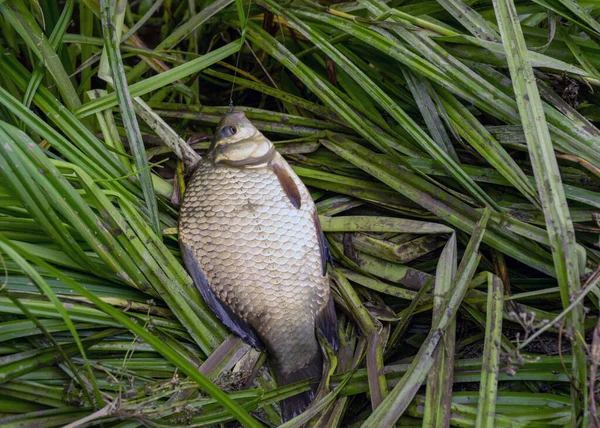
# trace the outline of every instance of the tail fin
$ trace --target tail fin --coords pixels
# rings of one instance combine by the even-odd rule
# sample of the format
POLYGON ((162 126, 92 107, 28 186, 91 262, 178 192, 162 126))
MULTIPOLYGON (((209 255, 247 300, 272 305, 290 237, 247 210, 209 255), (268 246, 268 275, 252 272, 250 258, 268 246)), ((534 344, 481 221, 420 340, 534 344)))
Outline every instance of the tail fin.
POLYGON ((287 372, 280 370, 277 371, 277 383, 282 386, 301 381, 306 379, 313 378, 311 382, 311 389, 281 401, 283 423, 297 416, 306 410, 306 409, 312 402, 322 376, 322 357, 319 351, 317 354, 306 367, 298 370, 287 372))

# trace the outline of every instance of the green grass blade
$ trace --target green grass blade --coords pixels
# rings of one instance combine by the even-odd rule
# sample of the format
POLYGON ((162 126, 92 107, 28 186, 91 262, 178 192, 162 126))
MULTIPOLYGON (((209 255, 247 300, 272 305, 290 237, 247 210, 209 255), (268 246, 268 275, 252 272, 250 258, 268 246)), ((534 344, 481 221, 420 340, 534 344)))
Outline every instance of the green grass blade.
POLYGON ((204 390, 227 410, 241 423, 245 426, 253 428, 261 428, 260 424, 207 378, 198 371, 196 366, 192 364, 183 356, 168 346, 135 322, 130 319, 129 316, 107 304, 73 280, 56 269, 35 257, 27 256, 36 265, 41 267, 68 285, 75 291, 88 299, 98 308, 107 314, 120 324, 129 329, 143 340, 148 343, 158 352, 183 371, 188 376, 200 385, 204 390))
MULTIPOLYGON (((427 379, 426 399, 423 420, 423 426, 449 426, 451 413, 453 375, 455 352, 456 320, 452 320, 445 332, 440 345, 435 352, 432 370, 427 379)), ((434 290, 433 316, 432 324, 438 323, 444 303, 452 291, 452 286, 457 267, 457 258, 456 235, 452 234, 440 256, 436 272, 436 282, 434 290)))
POLYGON ((299 10, 294 14, 284 11, 270 0, 259 0, 259 3, 265 3, 275 12, 284 16, 297 30, 314 43, 351 76, 373 99, 378 104, 388 112, 402 127, 408 131, 411 135, 428 154, 446 168, 453 177, 475 198, 484 206, 489 205, 499 210, 497 204, 475 183, 468 177, 453 158, 437 144, 412 120, 400 106, 370 79, 367 75, 351 62, 332 45, 327 40, 325 36, 299 19, 301 17, 325 20, 327 17, 299 10))
POLYGON ((504 290, 502 280, 498 277, 488 273, 488 295, 486 324, 486 336, 484 344, 484 349, 479 399, 476 425, 482 427, 494 427, 494 418, 496 414, 496 398, 498 391, 498 382, 499 366, 502 338, 502 319, 504 290))
MULTIPOLYGON (((172 49, 186 37, 204 23, 220 11, 231 4, 235 0, 215 0, 205 7, 198 13, 193 16, 187 21, 175 29, 163 40, 158 45, 154 50, 157 51, 172 49)), ((131 82, 137 81, 148 68, 148 65, 144 62, 139 62, 128 74, 128 81, 131 82)))
MULTIPOLYGON (((390 140, 386 139, 383 132, 378 132, 372 124, 368 122, 337 95, 328 83, 323 80, 320 76, 304 63, 299 60, 284 46, 259 27, 250 21, 248 25, 248 37, 255 43, 284 65, 299 78, 330 108, 349 125, 369 141, 384 152, 391 153, 390 140)), ((402 153, 406 153, 406 148, 396 143, 393 148, 402 153)))
MULTIPOLYGON (((446 193, 437 187, 406 171, 399 173, 393 173, 388 162, 380 162, 374 153, 345 138, 337 136, 330 140, 321 140, 325 146, 340 156, 354 164, 383 182, 395 190, 432 212, 456 228, 472 233, 475 224, 476 212, 465 204, 446 193)), ((512 240, 517 237, 508 235, 502 230, 491 227, 486 232, 485 242, 506 253, 550 275, 554 270, 547 256, 523 239, 518 239, 518 243, 512 240), (522 246, 527 246, 528 250, 524 251, 522 246)))
POLYGON ((460 0, 439 0, 439 4, 441 5, 471 33, 475 37, 487 40, 499 41, 500 37, 497 28, 484 18, 467 4, 460 0))
MULTIPOLYGON (((574 236, 574 230, 564 193, 559 169, 554 152, 542 104, 531 66, 527 58, 525 41, 512 0, 495 0, 494 4, 511 74, 514 89, 536 180, 549 236, 556 273, 558 279, 563 307, 569 306, 571 293, 578 293, 581 287, 579 276, 579 257, 574 236)), ((589 416, 587 404, 587 376, 586 353, 577 336, 584 336, 583 315, 583 308, 579 307, 571 311, 570 323, 575 331, 572 343, 575 359, 573 367, 573 376, 578 385, 573 387, 571 392, 574 418, 582 418, 581 422, 586 427, 589 416)), ((578 423, 573 419, 573 427, 578 423)))
MULTIPOLYGON (((58 53, 60 53, 62 49, 62 38, 63 38, 71 19, 75 3, 75 0, 68 0, 65 4, 59 20, 52 32, 49 41, 50 46, 58 53)), ((28 108, 33 100, 33 96, 42 80, 44 76, 45 68, 44 62, 39 62, 36 66, 24 96, 23 102, 28 108)))
POLYGON ((105 43, 105 49, 115 87, 115 91, 130 147, 133 154, 134 164, 139 172, 139 179, 143 194, 145 211, 156 233, 160 233, 160 225, 156 198, 148 166, 148 161, 145 155, 145 148, 135 113, 133 103, 126 80, 115 27, 113 20, 114 11, 111 0, 101 0, 102 14, 102 24, 105 43))
POLYGON ((80 106, 81 103, 67 73, 64 68, 56 51, 46 37, 23 1, 17 0, 16 1, 0 5, 0 10, 5 17, 14 27, 24 39, 29 47, 44 64, 53 77, 68 107, 72 110, 80 106))
MULTIPOLYGON (((131 97, 138 97, 166 86, 176 81, 198 72, 227 57, 237 52, 240 47, 240 40, 230 43, 196 59, 152 77, 129 85, 129 92, 131 97)), ((83 118, 103 110, 114 107, 118 104, 116 93, 111 94, 89 102, 74 111, 78 118, 83 118)))
POLYGON ((457 312, 481 257, 478 252, 490 211, 486 209, 484 214, 475 229, 456 274, 450 297, 444 304, 442 314, 432 327, 428 335, 407 372, 384 401, 366 420, 361 426, 368 427, 388 428, 394 426, 399 417, 404 413, 433 366, 435 352, 441 341, 444 333, 455 318, 457 312))

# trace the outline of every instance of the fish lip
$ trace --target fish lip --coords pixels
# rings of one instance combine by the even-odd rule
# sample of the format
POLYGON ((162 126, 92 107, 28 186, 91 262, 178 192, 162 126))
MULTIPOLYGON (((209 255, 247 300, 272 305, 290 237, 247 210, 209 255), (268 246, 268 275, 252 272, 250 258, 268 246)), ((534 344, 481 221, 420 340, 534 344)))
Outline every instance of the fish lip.
POLYGON ((252 158, 236 161, 229 160, 225 158, 219 156, 222 156, 221 150, 216 150, 214 154, 213 162, 215 165, 219 165, 223 164, 234 167, 254 166, 268 163, 274 157, 276 150, 273 145, 266 154, 257 158, 252 158))

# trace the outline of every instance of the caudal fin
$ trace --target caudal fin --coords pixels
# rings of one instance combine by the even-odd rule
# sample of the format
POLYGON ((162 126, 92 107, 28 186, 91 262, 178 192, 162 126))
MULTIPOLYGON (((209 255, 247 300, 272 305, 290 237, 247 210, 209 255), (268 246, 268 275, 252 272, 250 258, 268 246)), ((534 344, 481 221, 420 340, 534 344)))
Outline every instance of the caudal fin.
POLYGON ((322 375, 322 358, 320 354, 314 358, 309 365, 304 368, 298 370, 287 372, 280 370, 277 373, 277 381, 280 387, 307 379, 312 378, 311 385, 311 389, 281 401, 283 423, 297 416, 306 410, 313 400, 322 375))

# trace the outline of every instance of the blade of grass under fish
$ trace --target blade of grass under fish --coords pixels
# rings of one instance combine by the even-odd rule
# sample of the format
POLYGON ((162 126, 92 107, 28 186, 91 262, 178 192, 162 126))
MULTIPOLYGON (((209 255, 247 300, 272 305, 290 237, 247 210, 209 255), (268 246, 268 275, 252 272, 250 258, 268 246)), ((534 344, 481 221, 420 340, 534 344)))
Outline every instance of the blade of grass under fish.
MULTIPOLYGON (((453 320, 448 326, 433 357, 434 361, 431 373, 427 376, 426 398, 423 419, 423 426, 449 426, 450 422, 454 362, 455 354, 456 320, 453 320)), ((440 317, 444 302, 452 292, 452 286, 457 267, 457 259, 456 234, 452 234, 440 256, 436 271, 436 281, 434 291, 433 313, 432 324, 436 324, 440 317)))
POLYGON ((26 258, 38 266, 55 276, 73 289, 74 291, 90 300, 96 307, 108 315, 120 324, 130 330, 150 345, 157 351, 188 376, 196 382, 212 397, 228 411, 242 424, 248 427, 259 428, 262 426, 226 394, 217 387, 207 378, 197 370, 196 366, 192 364, 183 356, 169 347, 141 326, 129 318, 129 316, 107 304, 76 282, 72 280, 61 272, 36 257, 26 255, 26 258))
POLYGON ((105 42, 105 52, 109 62, 116 95, 127 136, 134 160, 134 164, 139 173, 139 179, 144 199, 145 212, 156 233, 160 235, 161 229, 158 214, 157 202, 152 182, 144 145, 135 113, 132 99, 127 84, 120 52, 118 39, 113 21, 114 11, 111 0, 101 0, 103 33, 105 42))
POLYGON ((499 366, 502 338, 502 324, 503 302, 503 284, 500 278, 492 274, 488 273, 488 295, 486 323, 486 335, 484 346, 480 390, 476 425, 483 428, 494 427, 494 417, 496 413, 496 398, 498 390, 498 380, 499 366))
MULTIPOLYGON (((512 0, 493 0, 515 92, 540 197, 543 209, 554 262, 554 266, 559 284, 563 307, 568 307, 573 293, 577 294, 581 288, 579 276, 579 257, 576 245, 573 226, 564 193, 559 169, 554 152, 542 104, 531 66, 527 58, 525 41, 512 0)), ((572 351, 575 357, 573 367, 573 377, 576 384, 571 389, 573 412, 572 426, 576 426, 580 417, 583 425, 588 426, 589 412, 587 404, 587 375, 586 352, 578 337, 585 334, 583 322, 584 315, 582 306, 571 310, 570 324, 574 330, 572 341, 572 351)))
POLYGON ((336 388, 325 396, 317 403, 316 403, 304 412, 291 420, 281 425, 280 428, 298 428, 302 426, 310 420, 314 416, 334 402, 334 401, 341 392, 346 384, 352 376, 349 373, 336 388))
POLYGON ((449 171, 449 172, 466 190, 484 206, 489 205, 498 210, 500 209, 494 201, 474 182, 469 178, 455 161, 419 127, 393 99, 380 88, 361 70, 351 62, 332 45, 328 42, 325 36, 314 28, 309 26, 299 19, 299 17, 313 17, 317 15, 299 9, 293 14, 281 8, 271 0, 257 0, 260 4, 265 4, 278 15, 282 15, 302 34, 315 44, 350 75, 373 99, 378 104, 390 114, 403 128, 407 130, 425 151, 449 171))
POLYGON ((23 1, 17 0, 6 4, 0 5, 0 11, 11 25, 18 31, 20 35, 53 77, 55 82, 69 109, 72 110, 80 106, 81 103, 67 73, 64 68, 56 51, 43 33, 32 14, 29 11, 23 1))
POLYGON ((481 258, 479 254, 479 246, 483 238, 487 221, 491 212, 487 208, 476 226, 464 254, 453 282, 452 290, 447 301, 443 302, 443 308, 441 315, 433 325, 428 335, 407 372, 382 403, 364 422, 361 426, 365 428, 370 427, 386 428, 394 426, 411 402, 433 366, 435 352, 439 345, 445 332, 450 324, 455 320, 456 314, 468 289, 468 286, 481 258))

